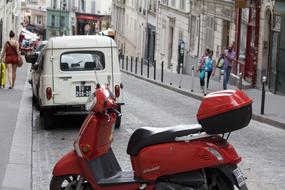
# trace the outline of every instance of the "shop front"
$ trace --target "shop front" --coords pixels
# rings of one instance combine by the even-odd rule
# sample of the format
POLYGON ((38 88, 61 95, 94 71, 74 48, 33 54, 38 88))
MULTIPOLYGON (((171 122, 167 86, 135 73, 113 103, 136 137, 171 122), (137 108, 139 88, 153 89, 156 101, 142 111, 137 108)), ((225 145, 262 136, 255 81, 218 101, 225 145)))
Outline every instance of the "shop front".
POLYGON ((269 78, 268 85, 270 90, 274 93, 276 93, 285 94, 285 58, 284 60, 285 54, 285 4, 284 0, 276 0, 275 3, 272 17, 271 21, 270 44, 270 52, 268 70, 269 70, 268 74, 269 78))
POLYGON ((242 1, 236 1, 241 4, 236 4, 237 11, 236 24, 237 27, 236 32, 236 42, 237 60, 232 71, 236 74, 242 73, 243 78, 254 86, 255 86, 256 82, 257 57, 258 53, 259 33, 260 11, 260 1, 256 0, 248 1, 240 0, 242 1))
POLYGON ((77 34, 80 35, 95 34, 103 30, 105 30, 109 27, 111 22, 110 21, 111 17, 109 16, 103 16, 87 14, 80 13, 76 13, 77 27, 77 34))

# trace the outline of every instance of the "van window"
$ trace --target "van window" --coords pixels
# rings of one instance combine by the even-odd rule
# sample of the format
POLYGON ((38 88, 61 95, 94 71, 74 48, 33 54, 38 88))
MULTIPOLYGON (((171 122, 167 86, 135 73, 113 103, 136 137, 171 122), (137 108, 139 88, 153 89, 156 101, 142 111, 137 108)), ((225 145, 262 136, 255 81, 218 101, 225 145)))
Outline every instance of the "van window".
POLYGON ((60 69, 63 71, 87 71, 94 70, 96 67, 96 70, 104 70, 105 68, 105 60, 104 53, 99 51, 87 51, 83 52, 71 52, 65 53, 61 55, 60 64, 60 69))

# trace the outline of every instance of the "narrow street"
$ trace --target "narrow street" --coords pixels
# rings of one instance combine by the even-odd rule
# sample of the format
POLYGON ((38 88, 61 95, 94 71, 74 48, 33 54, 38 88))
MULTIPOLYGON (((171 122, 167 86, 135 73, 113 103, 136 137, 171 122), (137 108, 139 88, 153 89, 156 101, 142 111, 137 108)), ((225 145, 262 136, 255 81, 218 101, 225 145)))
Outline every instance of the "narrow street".
MULTIPOLYGON (((128 140, 133 131, 138 128, 144 126, 163 127, 181 124, 186 124, 197 123, 196 118, 196 114, 200 102, 196 100, 166 89, 157 86, 127 75, 123 73, 124 95, 126 105, 122 109, 123 116, 121 128, 114 133, 114 138, 113 149, 122 168, 127 170, 131 170, 131 166, 126 151, 128 140)), ((243 159, 240 165, 244 172, 248 178, 247 182, 250 190, 260 190, 271 189, 269 190, 285 189, 285 171, 284 173, 285 165, 284 161, 285 153, 285 149, 283 143, 283 138, 285 135, 285 131, 277 128, 254 121, 251 121, 249 126, 239 131, 233 132, 229 140, 234 146, 243 159)), ((55 120, 55 129, 48 131, 44 131, 38 111, 33 110, 33 145, 32 150, 33 156, 32 165, 33 190, 46 190, 49 186, 53 166, 59 158, 73 148, 73 142, 83 121, 84 117, 60 117, 55 120)))

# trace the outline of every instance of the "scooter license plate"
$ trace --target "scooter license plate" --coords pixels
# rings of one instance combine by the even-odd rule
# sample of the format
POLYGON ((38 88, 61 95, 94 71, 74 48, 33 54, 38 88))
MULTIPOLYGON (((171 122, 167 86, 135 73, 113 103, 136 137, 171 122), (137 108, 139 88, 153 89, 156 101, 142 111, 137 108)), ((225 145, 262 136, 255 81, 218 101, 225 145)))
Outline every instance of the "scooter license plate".
POLYGON ((238 183, 239 188, 240 187, 245 184, 246 177, 244 175, 240 168, 235 168, 237 169, 233 170, 233 173, 238 183))
POLYGON ((88 97, 90 95, 91 91, 91 86, 76 86, 76 94, 75 92, 76 97, 88 97))

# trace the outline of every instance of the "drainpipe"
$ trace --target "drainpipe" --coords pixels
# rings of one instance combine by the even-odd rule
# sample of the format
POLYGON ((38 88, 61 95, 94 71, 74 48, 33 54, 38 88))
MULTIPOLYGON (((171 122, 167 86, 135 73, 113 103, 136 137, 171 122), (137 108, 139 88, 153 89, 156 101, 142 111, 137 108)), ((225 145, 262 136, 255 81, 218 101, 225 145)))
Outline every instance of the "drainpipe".
POLYGON ((240 41, 241 25, 241 15, 242 11, 241 8, 238 8, 238 10, 236 10, 237 17, 236 18, 236 24, 237 28, 236 33, 236 63, 235 61, 236 65, 236 74, 239 74, 240 70, 238 67, 239 65, 238 63, 240 51, 240 41))

